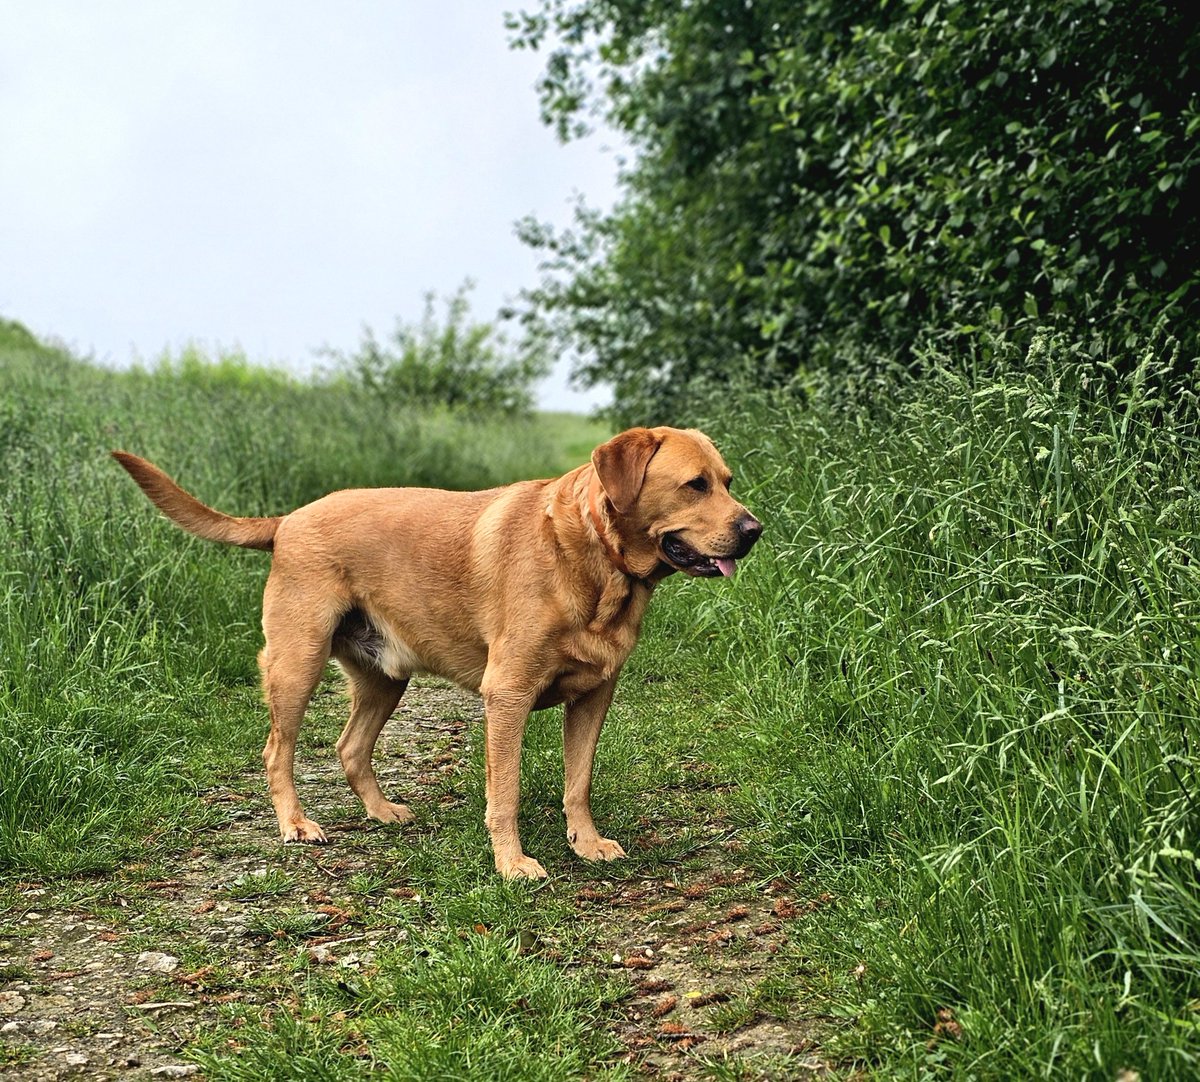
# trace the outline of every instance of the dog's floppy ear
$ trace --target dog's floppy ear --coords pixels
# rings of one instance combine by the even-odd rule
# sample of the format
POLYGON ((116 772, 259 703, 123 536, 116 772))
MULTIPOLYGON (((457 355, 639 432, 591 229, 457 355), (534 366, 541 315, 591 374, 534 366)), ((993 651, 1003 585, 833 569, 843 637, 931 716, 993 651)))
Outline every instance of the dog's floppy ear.
POLYGON ((663 440, 647 428, 634 428, 619 434, 593 451, 592 464, 609 499, 618 513, 625 514, 632 509, 643 485, 647 468, 663 440))

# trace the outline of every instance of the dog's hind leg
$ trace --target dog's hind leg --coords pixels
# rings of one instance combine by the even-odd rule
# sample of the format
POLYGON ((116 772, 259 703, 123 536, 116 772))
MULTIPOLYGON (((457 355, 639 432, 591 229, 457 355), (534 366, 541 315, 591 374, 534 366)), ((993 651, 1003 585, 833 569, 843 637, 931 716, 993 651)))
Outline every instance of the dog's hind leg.
POLYGON ((270 733, 263 752, 269 789, 283 842, 323 843, 327 840, 320 826, 304 814, 294 783, 294 757, 298 732, 312 694, 321 678, 329 654, 332 628, 323 627, 321 605, 307 611, 269 579, 264 596, 263 622, 266 644, 259 657, 265 699, 270 713, 270 733))
POLYGON ((372 765, 372 755, 381 730, 394 711, 408 684, 407 679, 394 679, 381 672, 363 666, 343 656, 338 656, 339 661, 349 680, 351 696, 351 710, 349 719, 337 743, 337 751, 350 786, 362 802, 368 817, 387 823, 402 823, 415 818, 406 805, 389 801, 383 793, 372 765))

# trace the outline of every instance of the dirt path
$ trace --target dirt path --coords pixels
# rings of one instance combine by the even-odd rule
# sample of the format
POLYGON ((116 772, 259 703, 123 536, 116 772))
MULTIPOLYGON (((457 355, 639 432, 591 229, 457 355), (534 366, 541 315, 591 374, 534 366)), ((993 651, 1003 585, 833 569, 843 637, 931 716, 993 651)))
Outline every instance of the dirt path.
MULTIPOLYGON (((38 883, 21 884, 19 912, 7 919, 13 934, 0 937, 0 1079, 204 1078, 185 1050, 222 1004, 286 1002, 295 995, 295 953, 279 949, 280 937, 301 935, 307 963, 334 966, 349 975, 372 967, 375 949, 396 933, 390 926, 373 926, 360 889, 362 877, 380 875, 380 852, 391 842, 385 828, 364 822, 350 800, 320 817, 331 838, 329 848, 281 847, 257 771, 250 771, 235 785, 205 794, 226 822, 200 835, 196 846, 162 867, 132 867, 98 881, 67 905, 38 883)), ((699 1078, 704 1060, 732 1059, 745 1078, 803 1078, 826 1071, 817 1040, 828 1021, 796 1014, 794 980, 775 973, 793 922, 825 904, 828 898, 802 898, 791 883, 757 884, 737 863, 737 847, 712 828, 713 843, 672 874, 611 882, 574 871, 567 889, 596 946, 590 964, 596 971, 628 978, 619 1031, 629 1061, 650 1077, 699 1078)), ((465 770, 471 741, 478 736, 479 701, 447 685, 412 687, 382 739, 376 762, 385 791, 430 792, 444 804, 462 800, 446 782, 465 770)), ((325 720, 310 735, 327 753, 301 755, 298 782, 307 806, 327 809, 333 792, 350 797, 329 745, 346 707, 339 691, 323 688, 313 714, 325 720)))

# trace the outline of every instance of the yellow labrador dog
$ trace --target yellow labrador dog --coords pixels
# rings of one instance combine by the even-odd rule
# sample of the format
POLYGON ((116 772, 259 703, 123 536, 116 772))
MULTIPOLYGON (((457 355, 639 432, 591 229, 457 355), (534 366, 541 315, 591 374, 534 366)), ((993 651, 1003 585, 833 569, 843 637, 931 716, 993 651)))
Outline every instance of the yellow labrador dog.
POLYGON ((477 493, 395 488, 338 491, 281 517, 243 518, 224 515, 197 501, 151 463, 123 451, 113 454, 152 501, 177 525, 205 539, 274 552, 263 605, 265 645, 259 656, 271 728, 263 755, 271 795, 284 842, 324 843, 322 828, 304 814, 294 783, 293 764, 298 728, 328 659, 336 659, 348 677, 353 705, 336 748, 350 785, 372 819, 393 823, 413 818, 408 808, 385 798, 372 767, 373 746, 414 673, 435 673, 481 694, 485 705, 486 819, 498 871, 509 879, 545 877, 543 865, 523 852, 518 830, 519 756, 529 712, 564 703, 565 824, 572 849, 586 860, 611 860, 625 855, 618 842, 599 836, 589 806, 594 751, 619 673, 635 645, 646 606, 657 583, 674 571, 700 577, 730 577, 761 534, 761 523, 728 493, 731 474, 712 442, 698 430, 629 429, 595 449, 590 462, 556 479, 529 481, 477 493))

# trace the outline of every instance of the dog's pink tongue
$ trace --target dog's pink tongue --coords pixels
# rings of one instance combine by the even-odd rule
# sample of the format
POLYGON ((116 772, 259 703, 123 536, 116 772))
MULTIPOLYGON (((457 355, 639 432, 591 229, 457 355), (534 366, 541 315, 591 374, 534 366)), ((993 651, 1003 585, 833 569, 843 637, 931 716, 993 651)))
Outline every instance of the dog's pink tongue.
POLYGON ((724 577, 733 577, 736 571, 736 560, 729 558, 716 558, 714 561, 724 577))

